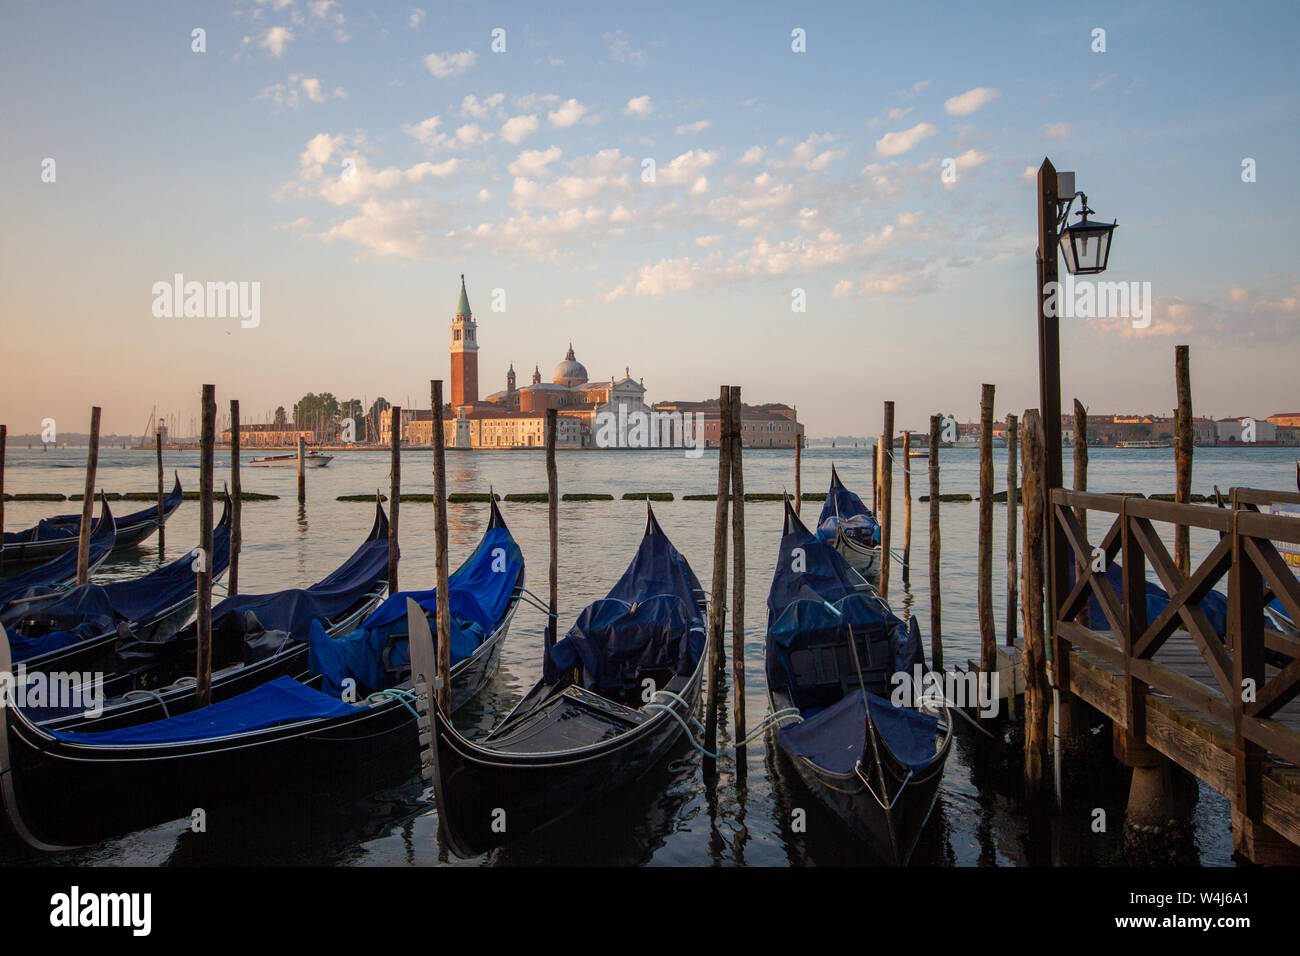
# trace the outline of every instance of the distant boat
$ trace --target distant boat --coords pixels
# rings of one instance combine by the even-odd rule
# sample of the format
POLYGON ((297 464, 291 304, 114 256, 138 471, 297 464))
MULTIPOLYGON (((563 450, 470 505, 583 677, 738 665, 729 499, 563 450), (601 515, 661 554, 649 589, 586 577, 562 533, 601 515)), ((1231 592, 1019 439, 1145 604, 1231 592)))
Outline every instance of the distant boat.
MULTIPOLYGON (((296 467, 298 459, 296 452, 283 455, 269 456, 251 460, 248 464, 254 467, 296 467)), ((327 466, 332 460, 333 456, 320 454, 314 451, 304 456, 304 468, 319 468, 327 466)))
POLYGON ((929 454, 928 450, 909 450, 909 458, 928 458, 929 454))
POLYGON ((1121 441, 1117 443, 1117 447, 1121 448, 1142 449, 1169 448, 1173 446, 1172 441, 1168 440, 1136 440, 1132 441, 1121 441))

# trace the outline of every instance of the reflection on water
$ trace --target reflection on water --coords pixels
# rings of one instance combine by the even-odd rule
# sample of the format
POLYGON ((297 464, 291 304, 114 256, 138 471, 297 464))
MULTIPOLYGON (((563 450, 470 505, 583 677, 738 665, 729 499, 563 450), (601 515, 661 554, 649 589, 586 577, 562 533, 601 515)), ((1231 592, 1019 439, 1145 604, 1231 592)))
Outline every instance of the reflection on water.
MULTIPOLYGON (((767 739, 758 739, 737 759, 725 752, 712 771, 685 740, 643 779, 600 803, 477 860, 458 861, 438 841, 436 809, 413 768, 383 778, 347 766, 308 786, 263 795, 241 807, 208 808, 207 833, 192 833, 187 818, 53 859, 65 863, 513 865, 542 863, 696 865, 855 865, 873 862, 830 813, 821 809, 767 739), (806 827, 793 829, 794 809, 805 810, 806 827)), ((1097 732, 1066 764, 1066 808, 1060 815, 1026 807, 1020 790, 1021 754, 1016 728, 1006 727, 1000 744, 959 728, 934 813, 913 859, 917 865, 1089 864, 1118 862, 1127 776, 1110 755, 1109 734, 1097 732), (1098 808, 1111 821, 1105 833, 1091 827, 1098 808)), ((558 455, 560 491, 612 493, 615 502, 560 503, 559 554, 561 625, 566 628, 585 604, 603 595, 627 566, 644 529, 645 503, 620 500, 623 492, 669 491, 677 500, 654 506, 662 525, 705 583, 711 579, 713 503, 681 501, 683 495, 716 491, 716 458, 692 460, 669 452, 569 452, 558 455)), ((244 489, 281 496, 276 502, 245 502, 241 589, 251 593, 311 584, 337 567, 370 532, 374 500, 344 504, 336 496, 388 490, 388 452, 340 453, 329 467, 309 472, 306 506, 298 507, 294 469, 245 469, 244 489)), ((944 649, 951 661, 977 656, 976 503, 943 504, 944 649)), ((753 729, 768 711, 762 647, 764 608, 781 526, 781 505, 755 502, 746 507, 746 720, 753 729)), ((515 618, 497 677, 455 719, 471 738, 484 735, 540 676, 544 618, 526 607, 515 618)), ((543 457, 539 453, 507 451, 447 454, 449 492, 535 492, 545 488, 543 457)), ((1296 467, 1289 449, 1197 450, 1194 491, 1209 492, 1214 485, 1290 488, 1296 467)), ((1167 491, 1175 483, 1171 451, 1091 449, 1090 484, 1097 491, 1167 491)), ((6 490, 79 492, 84 450, 9 450, 6 490)), ((1203 787, 1190 786, 1185 816, 1191 822, 1188 852, 1203 864, 1228 864, 1232 848, 1226 800, 1203 787)), ((901 558, 894 560, 891 599, 900 615, 917 614, 928 647, 928 508, 914 506, 910 583, 902 584, 901 558)), ((410 502, 401 512, 402 582, 411 589, 433 586, 433 505, 410 502)), ((502 510, 526 557, 534 590, 546 577, 547 506, 505 503, 502 510)), ((146 491, 157 487, 152 453, 105 449, 100 458, 100 483, 109 491, 146 491)), ((762 493, 793 486, 793 454, 758 450, 745 452, 746 488, 762 493)), ((449 535, 453 567, 475 547, 488 516, 485 503, 449 507, 449 535)), ((979 482, 975 450, 943 450, 941 463, 944 492, 976 492, 979 482)), ((155 539, 106 563, 98 580, 133 578, 160 565, 155 539)), ((871 449, 835 449, 833 459, 845 483, 865 496, 870 490, 871 449)), ((168 523, 168 553, 176 557, 197 543, 197 506, 187 501, 168 523)), ((404 491, 432 492, 431 452, 404 452, 404 491)), ((15 531, 63 509, 58 503, 8 502, 5 526, 15 531)), ((804 455, 803 488, 822 491, 830 481, 831 449, 808 449, 804 455)), ((197 488, 197 452, 168 452, 165 463, 189 489, 197 488)), ((731 747, 730 672, 724 677, 718 743, 731 747)), ((45 862, 5 835, 0 861, 45 862)), ((998 639, 1005 636, 1005 574, 994 573, 998 639)), ((1006 508, 995 504, 995 564, 1002 562, 1006 508)), ((1215 542, 1215 535, 1193 533, 1193 551, 1203 555, 1215 542)), ((896 474, 894 515, 902 517, 902 482, 896 474)), ((995 456, 998 488, 1004 483, 1004 456, 995 456)))

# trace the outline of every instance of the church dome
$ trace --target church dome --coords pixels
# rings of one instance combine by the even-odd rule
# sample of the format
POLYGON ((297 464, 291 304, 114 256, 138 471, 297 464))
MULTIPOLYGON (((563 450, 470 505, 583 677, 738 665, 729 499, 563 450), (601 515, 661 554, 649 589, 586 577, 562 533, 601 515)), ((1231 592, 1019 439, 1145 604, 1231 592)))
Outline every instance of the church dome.
POLYGON ((556 366, 553 375, 553 382, 558 385, 562 385, 571 387, 586 384, 588 380, 588 374, 586 369, 581 363, 577 361, 571 343, 563 361, 556 366))

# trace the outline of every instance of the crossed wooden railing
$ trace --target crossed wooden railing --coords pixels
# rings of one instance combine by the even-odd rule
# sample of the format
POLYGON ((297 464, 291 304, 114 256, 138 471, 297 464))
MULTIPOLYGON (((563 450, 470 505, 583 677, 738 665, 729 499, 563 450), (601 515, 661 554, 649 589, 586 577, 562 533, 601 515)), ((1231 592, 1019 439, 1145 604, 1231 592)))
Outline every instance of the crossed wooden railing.
POLYGON ((1300 622, 1300 583, 1274 542, 1300 543, 1300 518, 1260 513, 1260 504, 1300 504, 1300 493, 1240 488, 1231 492, 1231 509, 1057 489, 1051 493, 1051 514, 1069 548, 1063 555, 1049 548, 1049 602, 1056 687, 1069 688, 1069 648, 1078 647, 1114 667, 1124 675, 1123 713, 1126 737, 1145 746, 1147 693, 1157 691, 1231 728, 1235 809, 1253 821, 1261 820, 1262 769, 1270 758, 1300 767, 1300 732, 1276 720, 1277 713, 1300 694, 1300 636, 1265 626, 1265 607, 1276 598, 1292 622, 1300 622), (1220 539, 1196 568, 1184 574, 1157 531, 1156 523, 1218 532, 1220 539), (1212 674, 1213 686, 1200 682, 1153 658, 1180 628, 1190 636, 1212 674), (1220 638, 1203 606, 1206 596, 1227 577, 1227 634, 1220 638), (1148 619, 1146 591, 1148 565, 1171 600, 1153 621, 1148 619), (1084 512, 1115 517, 1096 546, 1088 540, 1080 515, 1084 512), (1290 659, 1270 676, 1266 674, 1266 649, 1290 659), (1122 586, 1118 592, 1102 568, 1109 568, 1119 555, 1122 586), (1089 618, 1090 599, 1095 598, 1103 620, 1089 618), (1058 573, 1061 561, 1074 563, 1073 575, 1058 573))

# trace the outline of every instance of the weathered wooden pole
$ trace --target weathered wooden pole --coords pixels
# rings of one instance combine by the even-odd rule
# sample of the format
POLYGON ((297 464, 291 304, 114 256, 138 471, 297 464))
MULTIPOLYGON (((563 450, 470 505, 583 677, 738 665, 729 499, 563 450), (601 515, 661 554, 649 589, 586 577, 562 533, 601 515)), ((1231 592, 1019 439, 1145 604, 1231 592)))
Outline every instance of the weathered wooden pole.
POLYGON ((1044 626, 1044 511, 1046 507, 1044 473, 1046 469, 1043 425, 1037 409, 1026 411, 1022 433, 1023 496, 1025 507, 1023 562, 1023 609, 1024 651, 1021 657, 1025 688, 1025 779, 1027 788, 1032 795, 1041 796, 1047 789, 1049 766, 1049 747, 1048 724, 1049 690, 1046 671, 1046 644, 1044 626))
POLYGON ((305 504, 306 492, 305 465, 305 439, 300 433, 297 438, 297 477, 298 503, 301 505, 305 504))
POLYGON ((89 572, 89 545, 94 503, 94 489, 96 478, 101 408, 95 405, 92 409, 82 511, 78 545, 77 573, 76 580, 79 586, 87 583, 89 572))
POLYGON ((894 401, 885 401, 883 411, 883 432, 880 449, 881 480, 880 484, 881 564, 879 592, 883 600, 888 598, 892 514, 893 457, 892 446, 894 428, 894 401))
POLYGON ((398 593, 399 534, 401 467, 400 453, 401 445, 401 407, 393 405, 389 408, 391 430, 390 439, 391 457, 390 461, 389 532, 388 563, 388 592, 390 596, 398 593))
POLYGON ((801 513, 801 460, 802 436, 796 434, 795 439, 795 501, 794 506, 797 515, 801 513))
POLYGON ((230 551, 227 592, 230 597, 238 594, 239 555, 242 544, 242 489, 240 467, 240 416, 239 401, 231 399, 230 408, 230 422, 231 440, 230 445, 231 465, 232 521, 230 535, 230 551))
POLYGON ((992 588, 993 530, 993 499, 994 472, 992 456, 993 413, 995 385, 983 383, 981 393, 981 419, 979 479, 977 594, 980 637, 980 673, 986 678, 993 674, 997 668, 995 624, 993 618, 992 588))
POLYGON ((213 483, 216 405, 214 385, 202 385, 200 449, 199 540, 196 565, 197 581, 196 621, 197 635, 196 674, 196 705, 203 708, 211 704, 212 654, 212 614, 213 483))
POLYGON ((442 392, 443 380, 432 380, 431 387, 432 439, 434 463, 435 539, 437 601, 436 606, 437 625, 436 646, 438 680, 435 699, 442 713, 450 714, 451 704, 450 669, 451 665, 450 630, 451 626, 448 557, 449 541, 446 494, 445 447, 442 392))
MULTIPOLYGON (((731 418, 734 432, 731 439, 731 466, 733 579, 731 603, 732 609, 732 637, 733 711, 736 741, 742 740, 746 733, 745 704, 745 631, 744 627, 745 589, 745 526, 742 450, 743 438, 739 424, 742 420, 743 410, 740 386, 733 386, 730 391, 731 418)), ((743 774, 744 760, 737 758, 737 772, 743 774)))
MULTIPOLYGON (((1007 647, 1015 646, 1018 630, 1019 579, 1018 560, 1019 541, 1017 536, 1018 524, 1019 481, 1018 472, 1018 416, 1009 413, 1006 420, 1008 453, 1007 466, 1007 527, 1006 550, 1007 571, 1006 642, 1007 647)), ((1014 702, 1014 692, 1009 697, 1014 702)))
POLYGON ((929 575, 931 666, 936 671, 942 673, 943 669, 940 574, 940 554, 941 546, 939 506, 940 502, 939 439, 942 416, 932 414, 930 421, 928 468, 929 472, 929 575))
POLYGON ((165 557, 165 520, 166 516, 164 503, 165 495, 162 440, 161 428, 157 428, 155 433, 156 468, 157 472, 157 506, 158 528, 158 546, 159 560, 162 561, 165 557))
POLYGON ((725 622, 728 499, 731 483, 730 467, 731 459, 730 439, 732 433, 730 387, 723 384, 720 388, 719 405, 720 422, 719 433, 719 457, 716 506, 709 630, 709 660, 704 748, 709 752, 716 752, 719 684, 719 674, 722 667, 723 633, 725 622))
MULTIPOLYGON (((1190 500, 1193 464, 1194 435, 1189 355, 1189 346, 1178 344, 1175 348, 1175 357, 1178 404, 1175 420, 1176 501, 1186 503, 1190 500)), ((1175 560, 1178 568, 1185 576, 1191 574, 1189 526, 1180 524, 1175 526, 1175 560)))
POLYGON ((878 518, 880 513, 879 494, 879 443, 872 446, 872 474, 871 478, 872 508, 873 513, 878 518))
POLYGON ((910 460, 910 432, 905 430, 902 435, 903 442, 902 447, 904 483, 904 542, 902 575, 904 585, 910 584, 912 513, 911 475, 910 460))
POLYGON ((548 592, 549 626, 547 632, 547 640, 551 645, 557 640, 558 614, 558 483, 555 453, 558 423, 558 415, 556 409, 547 409, 545 418, 546 468, 548 495, 548 533, 549 539, 548 592))

